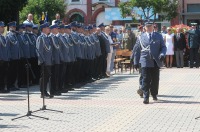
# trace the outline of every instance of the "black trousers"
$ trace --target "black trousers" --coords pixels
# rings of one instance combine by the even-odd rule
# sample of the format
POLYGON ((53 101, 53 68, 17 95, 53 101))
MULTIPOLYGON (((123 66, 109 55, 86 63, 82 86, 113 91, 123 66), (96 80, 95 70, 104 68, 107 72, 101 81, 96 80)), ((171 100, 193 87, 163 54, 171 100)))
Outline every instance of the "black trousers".
MULTIPOLYGON (((22 85, 26 85, 27 83, 27 69, 26 68, 27 62, 25 58, 23 58, 19 60, 19 65, 18 63, 19 68, 18 79, 18 86, 21 87, 22 85)), ((31 74, 30 71, 29 73, 31 74)))
POLYGON ((196 66, 194 67, 199 67, 199 59, 198 48, 190 48, 190 67, 196 66), (194 66, 194 62, 196 62, 195 64, 194 66))
POLYGON ((101 75, 106 75, 107 61, 107 54, 102 54, 100 58, 101 71, 101 75))
POLYGON ((35 75, 35 80, 31 74, 30 76, 30 80, 32 83, 33 84, 38 84, 39 83, 40 75, 40 66, 38 64, 38 59, 36 58, 31 58, 30 57, 29 62, 31 65, 31 67, 35 75))
POLYGON ((60 90, 64 89, 64 85, 66 80, 68 79, 66 79, 68 76, 68 74, 66 74, 68 67, 69 63, 65 62, 61 64, 60 67, 60 76, 59 80, 60 82, 59 83, 60 87, 59 85, 59 90, 60 90))
POLYGON ((13 87, 16 86, 14 85, 17 79, 19 69, 18 71, 19 61, 20 60, 10 60, 9 65, 8 71, 7 86, 8 90, 13 87))
POLYGON ((50 94, 54 94, 54 93, 59 92, 60 89, 61 91, 60 85, 61 87, 60 80, 61 76, 60 78, 61 74, 60 76, 61 70, 60 72, 61 68, 61 64, 56 64, 52 66, 52 70, 51 81, 51 87, 50 94))
POLYGON ((81 66, 82 61, 79 57, 76 62, 75 61, 73 69, 74 73, 73 71, 75 78, 75 83, 79 83, 80 82, 80 78, 81 68, 82 64, 81 66))
POLYGON ((99 55, 96 59, 95 63, 96 73, 96 77, 99 77, 101 73, 101 68, 100 57, 99 55))
MULTIPOLYGON (((49 81, 50 83, 51 73, 51 66, 42 65, 41 67, 41 71, 40 84, 40 90, 41 94, 45 95, 43 94, 47 93, 47 85, 49 81)), ((51 88, 50 86, 50 91, 52 91, 51 88)))
POLYGON ((160 72, 158 67, 143 67, 142 69, 141 67, 142 81, 142 86, 141 90, 142 89, 144 94, 144 98, 149 98, 149 91, 150 91, 152 96, 157 96, 158 92, 159 82, 159 76, 160 72))
POLYGON ((5 90, 6 81, 7 77, 8 67, 8 62, 6 61, 0 61, 0 91, 5 90))
POLYGON ((75 80, 75 78, 73 74, 74 66, 74 62, 69 62, 66 70, 65 77, 65 88, 70 84, 74 84, 75 80))

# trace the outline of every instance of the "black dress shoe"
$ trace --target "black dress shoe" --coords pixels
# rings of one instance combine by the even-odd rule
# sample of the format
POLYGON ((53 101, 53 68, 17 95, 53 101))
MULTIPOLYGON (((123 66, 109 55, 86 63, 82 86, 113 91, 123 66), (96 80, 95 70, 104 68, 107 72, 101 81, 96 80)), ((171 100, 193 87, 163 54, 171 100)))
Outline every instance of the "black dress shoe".
POLYGON ((49 95, 49 98, 53 98, 55 96, 53 95, 49 95))
POLYGON ((52 96, 50 95, 59 96, 62 94, 59 92, 54 92, 56 93, 49 95, 52 96))
POLYGON ((12 91, 16 91, 21 89, 14 87, 13 87, 9 89, 12 91))
POLYGON ((59 92, 62 93, 67 93, 69 91, 67 89, 63 89, 59 92))
POLYGON ((9 93, 11 91, 7 90, 1 90, 0 93, 9 93))
POLYGON ((145 99, 144 99, 143 103, 145 104, 149 104, 149 98, 145 99))
POLYGON ((156 96, 153 96, 153 100, 156 101, 158 100, 156 96))
POLYGON ((142 99, 143 95, 143 91, 140 89, 138 89, 137 92, 140 96, 142 99))

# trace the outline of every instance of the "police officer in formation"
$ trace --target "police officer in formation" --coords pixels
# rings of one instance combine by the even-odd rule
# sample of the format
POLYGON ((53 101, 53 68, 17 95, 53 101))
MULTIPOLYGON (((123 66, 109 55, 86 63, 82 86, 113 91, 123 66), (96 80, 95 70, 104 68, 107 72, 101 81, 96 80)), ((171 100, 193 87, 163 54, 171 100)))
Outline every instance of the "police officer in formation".
POLYGON ((5 93, 9 92, 9 91, 5 89, 7 79, 6 81, 6 79, 8 71, 7 67, 8 69, 9 53, 9 49, 6 38, 5 37, 4 35, 3 37, 4 29, 5 25, 4 22, 0 21, 0 93, 5 93))
POLYGON ((19 69, 17 68, 19 68, 20 60, 22 56, 22 50, 20 48, 20 44, 17 37, 16 28, 17 24, 15 21, 13 22, 8 23, 9 28, 9 32, 7 33, 6 38, 7 44, 9 48, 9 61, 8 74, 7 81, 8 79, 7 86, 8 91, 13 90, 18 90, 20 89, 15 86, 15 82, 17 81, 17 77, 19 73, 19 69))
MULTIPOLYGON (((1 82, 0 83, 0 92, 8 92, 11 90, 17 90, 20 88, 27 88, 26 64, 30 64, 31 67, 36 77, 34 79, 31 73, 29 77, 31 84, 40 84, 41 97, 52 97, 61 95, 61 93, 65 93, 74 88, 80 87, 85 84, 96 80, 105 77, 106 67, 106 59, 109 48, 106 36, 103 34, 103 30, 99 33, 95 24, 87 26, 81 23, 73 22, 68 25, 63 25, 58 21, 53 25, 49 25, 49 23, 44 23, 39 26, 41 33, 38 37, 38 25, 33 25, 29 23, 20 24, 18 27, 18 31, 16 31, 17 23, 13 22, 8 23, 9 31, 5 37, 2 35, 0 37, 0 67, 2 67, 0 73, 1 82), (47 84, 50 83, 49 91, 47 91, 47 84), (5 85, 7 85, 7 89, 6 91, 5 85), (9 63, 9 67, 7 66, 9 63)), ((4 23, 0 21, 0 31, 1 35, 4 31, 4 23)), ((99 27, 105 26, 102 23, 99 27)))

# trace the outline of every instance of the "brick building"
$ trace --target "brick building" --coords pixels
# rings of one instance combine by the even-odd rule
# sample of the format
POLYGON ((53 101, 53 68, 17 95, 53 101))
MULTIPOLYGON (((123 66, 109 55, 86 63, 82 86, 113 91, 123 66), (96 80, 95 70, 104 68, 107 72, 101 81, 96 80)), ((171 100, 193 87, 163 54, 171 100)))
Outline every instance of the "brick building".
POLYGON ((182 23, 183 24, 190 25, 190 23, 198 23, 199 26, 200 24, 200 0, 179 0, 179 5, 178 10, 179 14, 176 18, 171 21, 171 25, 174 25, 182 23))
POLYGON ((66 12, 66 16, 64 20, 67 23, 69 23, 75 20, 76 20, 83 23, 87 24, 91 24, 96 23, 97 25, 103 22, 104 22, 105 25, 113 24, 117 25, 118 24, 123 24, 123 21, 113 21, 105 19, 105 9, 108 8, 116 8, 120 0, 66 0, 67 5, 68 4, 66 12))
MULTIPOLYGON (((66 11, 66 13, 64 21, 65 23, 69 23, 75 20, 86 24, 92 24, 96 23, 98 25, 103 22, 106 25, 112 24, 115 25, 126 25, 127 22, 129 27, 132 20, 133 19, 124 18, 126 19, 119 18, 120 13, 119 11, 118 13, 119 9, 117 6, 120 1, 124 2, 128 0, 65 0, 68 5, 66 11), (110 12, 112 13, 108 13, 109 11, 110 12)), ((170 22, 166 21, 161 21, 163 22, 155 22, 158 23, 159 28, 163 25, 170 26, 170 22)), ((139 23, 134 23, 136 24, 131 24, 132 27, 137 27, 135 26, 139 23)))

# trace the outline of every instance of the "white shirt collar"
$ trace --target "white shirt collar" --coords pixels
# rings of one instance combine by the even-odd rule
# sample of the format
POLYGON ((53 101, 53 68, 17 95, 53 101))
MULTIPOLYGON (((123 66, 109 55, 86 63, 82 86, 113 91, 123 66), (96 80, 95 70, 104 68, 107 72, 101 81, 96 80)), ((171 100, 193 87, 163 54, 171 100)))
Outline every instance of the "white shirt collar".
POLYGON ((149 38, 149 35, 150 33, 152 37, 153 33, 154 32, 146 32, 147 37, 149 38))

